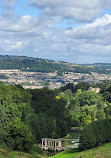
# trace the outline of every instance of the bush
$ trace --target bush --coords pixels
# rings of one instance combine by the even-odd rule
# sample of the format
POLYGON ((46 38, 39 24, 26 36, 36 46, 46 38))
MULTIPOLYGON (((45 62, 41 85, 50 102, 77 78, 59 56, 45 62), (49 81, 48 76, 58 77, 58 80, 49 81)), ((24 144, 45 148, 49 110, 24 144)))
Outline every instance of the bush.
POLYGON ((39 154, 44 155, 45 154, 43 150, 44 149, 42 149, 38 146, 32 146, 32 147, 29 152, 31 154, 39 154))

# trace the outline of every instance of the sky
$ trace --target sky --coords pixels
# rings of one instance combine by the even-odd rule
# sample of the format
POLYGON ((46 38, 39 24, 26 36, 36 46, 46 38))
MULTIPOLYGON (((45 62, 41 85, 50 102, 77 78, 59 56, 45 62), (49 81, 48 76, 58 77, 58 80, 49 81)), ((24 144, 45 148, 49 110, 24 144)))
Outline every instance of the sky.
POLYGON ((111 0, 0 0, 0 55, 16 55, 32 57, 36 57, 50 59, 57 61, 63 61, 80 64, 103 63, 107 63, 111 62, 111 0))

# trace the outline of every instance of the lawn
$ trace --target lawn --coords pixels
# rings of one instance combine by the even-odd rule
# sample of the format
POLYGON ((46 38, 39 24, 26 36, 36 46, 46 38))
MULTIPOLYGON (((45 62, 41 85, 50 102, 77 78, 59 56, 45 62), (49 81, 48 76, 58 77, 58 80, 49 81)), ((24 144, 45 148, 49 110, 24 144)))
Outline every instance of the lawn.
POLYGON ((81 152, 78 151, 78 149, 69 149, 60 153, 59 154, 49 158, 111 158, 111 143, 107 143, 107 144, 102 145, 98 147, 91 149, 81 152))

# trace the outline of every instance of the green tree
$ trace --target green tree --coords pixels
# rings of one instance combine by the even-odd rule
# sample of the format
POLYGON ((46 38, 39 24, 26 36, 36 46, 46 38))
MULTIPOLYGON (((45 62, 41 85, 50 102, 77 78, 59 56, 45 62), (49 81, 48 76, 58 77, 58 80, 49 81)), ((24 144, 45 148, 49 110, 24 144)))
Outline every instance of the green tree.
POLYGON ((14 122, 12 122, 8 123, 7 127, 6 128, 8 134, 7 137, 6 144, 11 147, 15 150, 28 151, 32 146, 34 142, 34 138, 28 126, 26 125, 17 118, 14 122))
POLYGON ((99 109, 97 112, 97 118, 98 120, 102 120, 105 119, 106 116, 104 110, 103 109, 99 109))

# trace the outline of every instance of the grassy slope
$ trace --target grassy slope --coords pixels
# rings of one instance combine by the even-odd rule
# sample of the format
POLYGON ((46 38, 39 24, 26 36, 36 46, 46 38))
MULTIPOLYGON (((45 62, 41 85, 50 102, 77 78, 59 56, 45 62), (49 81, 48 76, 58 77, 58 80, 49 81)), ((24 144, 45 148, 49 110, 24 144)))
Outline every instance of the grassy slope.
POLYGON ((1 144, 0 146, 0 158, 45 158, 43 157, 38 155, 34 156, 30 154, 22 152, 17 151, 13 151, 10 149, 6 147, 1 147, 1 144))
POLYGON ((20 152, 7 151, 6 149, 2 148, 0 148, 0 158, 34 158, 34 156, 24 153, 20 152))
MULTIPOLYGON (((52 158, 110 158, 111 158, 111 143, 106 143, 108 144, 105 144, 96 148, 95 148, 81 152, 78 152, 77 149, 72 149, 62 152, 52 158)), ((49 157, 51 158, 53 157, 49 157)))

